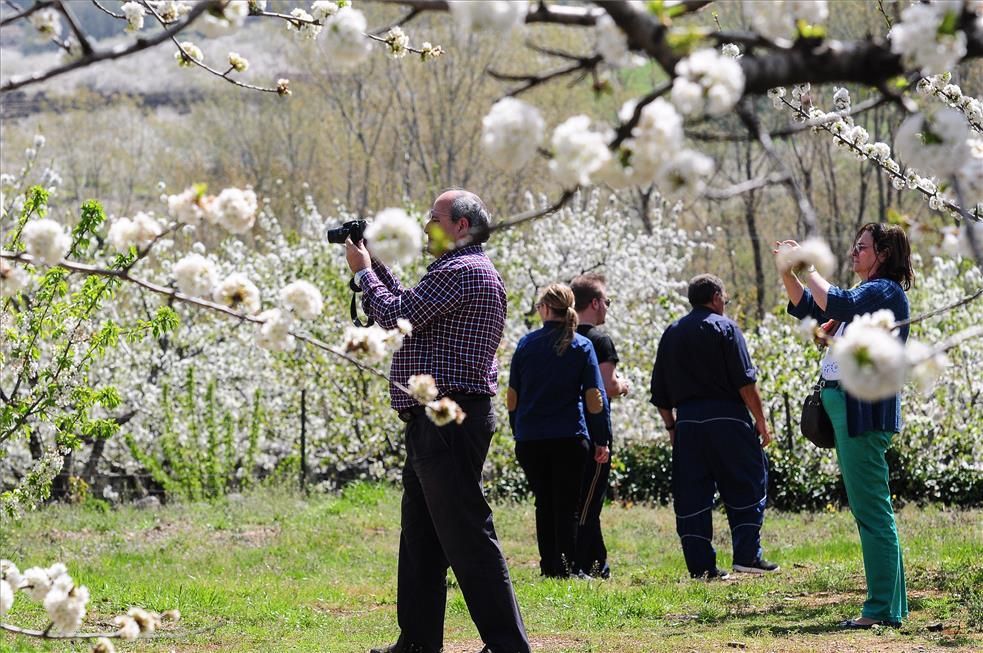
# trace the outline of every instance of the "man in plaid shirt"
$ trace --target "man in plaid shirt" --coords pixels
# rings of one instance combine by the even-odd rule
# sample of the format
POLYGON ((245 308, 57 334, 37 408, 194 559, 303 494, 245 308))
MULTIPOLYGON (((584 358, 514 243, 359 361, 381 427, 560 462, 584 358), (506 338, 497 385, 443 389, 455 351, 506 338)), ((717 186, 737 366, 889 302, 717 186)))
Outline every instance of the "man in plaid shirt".
POLYGON ((447 567, 452 567, 487 653, 529 653, 529 646, 506 564, 494 527, 492 513, 482 491, 481 473, 496 421, 490 398, 496 395, 498 369, 495 355, 505 327, 506 297, 502 280, 481 246, 488 233, 489 214, 478 196, 460 189, 441 193, 431 209, 427 229, 432 251, 437 243, 467 241, 467 245, 441 254, 414 288, 404 289, 386 265, 372 260, 363 243, 346 243, 347 261, 363 293, 363 310, 384 328, 395 328, 397 319, 408 319, 414 329, 393 357, 390 378, 391 405, 405 423, 406 458, 404 468, 397 601, 400 636, 395 644, 371 653, 437 653, 442 649, 447 567), (456 401, 466 413, 465 421, 438 426, 426 417, 423 407, 391 382, 406 385, 410 375, 432 374, 440 394, 456 401))

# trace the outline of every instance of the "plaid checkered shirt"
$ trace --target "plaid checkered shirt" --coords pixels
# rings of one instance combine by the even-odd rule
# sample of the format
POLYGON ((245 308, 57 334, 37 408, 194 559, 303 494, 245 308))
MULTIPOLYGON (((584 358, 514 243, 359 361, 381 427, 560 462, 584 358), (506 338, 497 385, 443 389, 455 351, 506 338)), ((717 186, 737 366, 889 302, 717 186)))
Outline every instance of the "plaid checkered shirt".
MULTIPOLYGON (((406 385, 410 376, 420 374, 433 375, 441 396, 458 393, 494 396, 497 392, 498 367, 496 353, 503 334, 506 312, 506 295, 502 279, 480 245, 470 245, 445 254, 428 266, 427 272, 414 288, 406 289, 384 264, 373 260, 372 268, 360 274, 363 309, 382 327, 392 329, 400 317, 409 320, 414 330, 393 357, 390 373, 391 380, 406 385)), ((419 404, 413 399, 390 382, 391 405, 397 412, 419 404)))

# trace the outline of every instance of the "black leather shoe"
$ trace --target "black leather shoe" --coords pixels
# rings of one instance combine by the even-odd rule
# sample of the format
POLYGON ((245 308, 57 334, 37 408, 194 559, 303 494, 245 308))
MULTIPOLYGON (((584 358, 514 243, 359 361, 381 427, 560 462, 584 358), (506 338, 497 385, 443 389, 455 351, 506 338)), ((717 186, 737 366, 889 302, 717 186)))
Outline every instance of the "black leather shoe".
POLYGON ((420 644, 397 642, 389 646, 381 648, 377 648, 371 649, 369 653, 441 653, 438 651, 430 651, 420 644))

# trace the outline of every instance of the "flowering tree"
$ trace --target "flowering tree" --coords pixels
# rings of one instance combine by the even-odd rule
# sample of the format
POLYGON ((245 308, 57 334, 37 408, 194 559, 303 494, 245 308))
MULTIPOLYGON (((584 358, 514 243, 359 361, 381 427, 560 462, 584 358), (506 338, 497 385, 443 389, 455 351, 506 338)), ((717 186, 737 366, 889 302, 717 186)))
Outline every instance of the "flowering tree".
MULTIPOLYGON (((370 30, 365 14, 345 1, 317 0, 307 8, 257 0, 193 2, 168 0, 94 4, 134 37, 125 45, 102 50, 80 25, 69 2, 40 2, 5 13, 0 28, 27 21, 40 38, 54 42, 68 57, 63 64, 0 82, 5 93, 169 42, 175 66, 197 70, 247 91, 274 93, 288 101, 290 81, 282 78, 260 86, 237 77, 250 68, 245 41, 220 67, 207 64, 204 49, 185 37, 193 30, 206 39, 240 32, 247 21, 277 21, 292 38, 324 42, 331 64, 355 70, 377 49, 398 60, 413 52, 424 63, 444 54, 444 48, 424 41, 415 47, 403 28, 427 12, 449 12, 459 31, 527 31, 532 49, 566 65, 557 69, 492 74, 514 87, 490 108, 480 127, 483 148, 490 161, 511 171, 545 155, 558 195, 492 227, 496 234, 544 218, 563 225, 563 208, 583 186, 603 185, 666 203, 668 215, 703 198, 719 200, 781 184, 791 194, 806 236, 823 236, 805 185, 782 160, 774 139, 816 130, 872 165, 895 189, 924 196, 930 210, 957 221, 944 240, 954 253, 982 262, 979 240, 983 154, 981 104, 955 84, 961 65, 983 53, 983 7, 963 0, 900 5, 881 34, 858 40, 836 40, 827 34, 828 2, 747 2, 719 7, 704 1, 580 3, 395 1, 406 12, 396 23, 370 30), (663 80, 625 103, 613 121, 586 115, 562 116, 549 135, 541 109, 519 98, 562 79, 589 78, 602 93, 611 74, 636 66, 660 70, 663 80), (728 163, 688 137, 694 125, 724 123, 733 115, 761 150, 769 167, 721 188, 714 174, 728 163), (891 143, 877 140, 857 122, 865 113, 887 104, 907 115, 891 143), (536 45, 536 30, 553 25, 588 33, 592 51, 580 53, 536 45), (782 134, 770 128, 755 100, 764 96, 791 121, 782 134), (845 86, 825 91, 821 85, 834 83, 869 88, 872 96, 855 106, 845 86)), ((339 338, 340 323, 318 323, 327 284, 344 293, 339 271, 296 269, 282 256, 290 239, 251 189, 227 188, 214 195, 198 185, 167 197, 167 220, 140 210, 105 227, 97 204, 86 205, 72 234, 44 215, 44 195, 35 191, 26 202, 0 198, 10 228, 2 253, 5 303, 20 330, 7 359, 18 361, 15 376, 6 379, 0 441, 35 432, 31 423, 54 423, 57 443, 72 448, 77 437, 103 440, 127 421, 117 390, 91 383, 90 368, 107 346, 146 337, 165 350, 186 306, 237 321, 235 340, 205 327, 199 337, 221 341, 233 357, 246 340, 286 358, 299 340, 368 374, 406 334, 351 330, 339 338), (257 237, 269 253, 256 270, 242 270, 241 241, 216 258, 191 234, 194 229, 257 237), (142 300, 119 290, 123 285, 140 287, 164 299, 138 321, 92 323, 102 307, 115 303, 126 316, 142 300), (53 316, 75 318, 75 330, 65 330, 53 316)), ((409 260, 419 244, 419 225, 399 208, 379 213, 368 233, 377 257, 409 260)), ((896 368, 896 382, 935 364, 942 351, 979 331, 970 329, 957 338, 943 337, 921 352, 890 352, 875 361, 874 374, 896 368)), ((588 246, 564 263, 524 247, 521 238, 515 247, 540 262, 527 272, 533 288, 551 275, 562 278, 590 257, 588 246)), ((657 239, 617 241, 620 249, 646 243, 650 254, 666 246, 646 209, 632 226, 657 239)), ((825 264, 831 253, 819 240, 782 265, 825 264)), ((873 319, 864 340, 837 346, 848 358, 895 323, 873 319)), ((425 402, 432 400, 429 384, 418 378, 410 390, 425 402)), ((185 342, 177 360, 190 366, 196 346, 185 342)), ((655 288, 671 286, 674 267, 656 275, 655 288)), ((609 219, 593 228, 618 235, 623 226, 609 219)), ((435 419, 459 418, 452 407, 434 407, 435 419)), ((49 478, 54 465, 38 466, 37 478, 49 478)), ((617 267, 617 260, 598 260, 593 265, 617 267)), ((586 225, 592 213, 575 211, 586 225)), ((632 274, 619 276, 630 288, 632 274)))

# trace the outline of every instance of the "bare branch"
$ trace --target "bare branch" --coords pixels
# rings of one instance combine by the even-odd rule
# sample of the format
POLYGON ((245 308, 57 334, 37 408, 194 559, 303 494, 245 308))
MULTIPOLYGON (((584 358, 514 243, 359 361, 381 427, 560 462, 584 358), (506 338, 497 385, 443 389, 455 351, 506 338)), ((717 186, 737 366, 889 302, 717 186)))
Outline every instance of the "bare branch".
POLYGON ((13 633, 42 639, 55 640, 80 640, 106 638, 116 638, 120 637, 119 632, 103 633, 78 633, 69 635, 50 633, 50 627, 44 631, 21 628, 10 624, 0 623, 0 629, 13 633))
POLYGON ((501 73, 492 70, 488 71, 489 75, 500 81, 524 81, 524 84, 507 93, 505 97, 515 97, 533 88, 557 78, 583 70, 588 71, 596 67, 602 59, 599 54, 591 57, 578 58, 576 64, 540 75, 516 75, 501 73))
POLYGON ((86 33, 81 28, 77 20, 67 4, 61 0, 57 0, 56 6, 65 18, 76 37, 80 45, 83 56, 89 55, 94 51, 86 33))
MULTIPOLYGON (((534 10, 529 12, 526 17, 526 23, 545 23, 567 25, 592 26, 596 24, 597 18, 603 15, 603 11, 596 7, 571 6, 550 4, 539 2, 534 10)), ((444 12, 449 11, 448 3, 444 0, 370 0, 376 2, 388 4, 396 4, 410 7, 420 13, 428 11, 444 12)))
POLYGON ((412 21, 417 16, 421 14, 421 10, 415 8, 411 8, 411 11, 402 18, 386 26, 378 28, 371 33, 378 35, 384 34, 395 27, 400 27, 412 21))
POLYGON ((738 195, 776 184, 787 184, 790 180, 789 174, 773 174, 766 177, 751 179, 736 185, 721 189, 713 189, 709 188, 704 192, 703 197, 712 200, 723 200, 732 198, 738 195))
POLYGON ((125 15, 116 13, 104 7, 100 4, 98 0, 92 0, 93 5, 103 12, 117 19, 125 19, 125 15))
POLYGON ((543 209, 535 209, 515 215, 504 221, 491 226, 488 228, 487 232, 482 232, 476 228, 471 233, 456 244, 459 247, 467 245, 474 241, 474 237, 485 234, 490 234, 499 231, 509 229, 546 216, 557 211, 565 205, 575 193, 576 189, 565 191, 558 201, 552 205, 543 209))
POLYGON ((45 0, 36 3, 24 10, 20 10, 16 5, 8 2, 18 13, 12 16, 10 16, 0 21, 0 27, 2 27, 19 20, 28 17, 37 11, 54 5, 56 0, 45 0))
POLYGON ((774 144, 769 134, 751 110, 747 102, 743 101, 737 106, 737 113, 750 132, 754 134, 773 163, 777 168, 784 171, 787 178, 785 182, 796 201, 801 215, 805 224, 807 235, 812 236, 820 234, 814 209, 808 199, 802 191, 775 150, 774 144))

